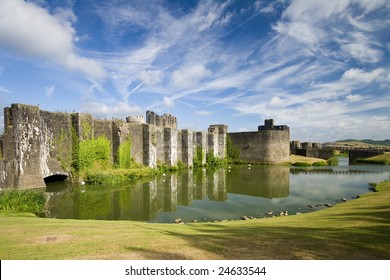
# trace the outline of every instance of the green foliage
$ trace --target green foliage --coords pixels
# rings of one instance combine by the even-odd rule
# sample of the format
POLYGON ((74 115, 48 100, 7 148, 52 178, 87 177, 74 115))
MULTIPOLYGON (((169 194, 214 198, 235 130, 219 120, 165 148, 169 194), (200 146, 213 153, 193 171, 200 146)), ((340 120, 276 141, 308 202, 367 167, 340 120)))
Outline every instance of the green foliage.
POLYGON ((87 122, 83 122, 81 125, 81 135, 83 140, 93 139, 93 130, 91 124, 87 122))
POLYGON ((117 154, 118 160, 118 164, 119 168, 130 168, 132 163, 131 152, 131 139, 129 136, 127 139, 120 144, 118 151, 118 156, 117 154))
POLYGON ((107 168, 111 166, 111 160, 110 156, 111 144, 109 140, 103 136, 101 136, 96 139, 92 139, 88 140, 80 141, 79 146, 78 165, 79 171, 85 171, 88 169, 92 168, 95 163, 97 163, 102 166, 107 168))
POLYGON ((20 212, 28 212, 36 214, 40 214, 44 212, 45 208, 46 197, 44 193, 35 191, 24 190, 20 190, 10 189, 12 190, 7 190, 0 194, 0 210, 20 212))
POLYGON ((215 157, 213 148, 212 150, 211 148, 208 153, 206 155, 206 166, 209 168, 215 168, 221 166, 225 164, 225 162, 224 160, 217 157, 215 157))
POLYGON ((79 149, 80 147, 79 142, 79 138, 75 127, 72 125, 71 129, 72 143, 72 161, 71 166, 73 169, 75 173, 78 173, 80 171, 79 162, 79 149))
POLYGON ((236 163, 240 163, 240 152, 237 146, 236 147, 229 136, 227 136, 226 139, 226 146, 227 158, 229 162, 236 163))
POLYGON ((157 163, 157 173, 162 173, 172 171, 177 171, 181 170, 186 169, 186 165, 183 162, 179 161, 176 166, 171 166, 167 164, 163 164, 160 162, 157 163))
POLYGON ((336 157, 330 157, 332 158, 328 159, 328 165, 331 166, 338 166, 339 162, 338 158, 336 157))
POLYGON ((195 152, 193 159, 193 164, 194 168, 201 167, 203 166, 204 151, 203 150, 201 147, 196 147, 195 152))
POLYGON ((60 128, 60 132, 59 133, 54 140, 54 144, 57 150, 57 160, 61 162, 61 166, 64 170, 69 171, 72 163, 72 155, 69 151, 71 147, 71 142, 70 144, 69 140, 72 136, 70 131, 63 128, 60 128))
POLYGON ((358 159, 357 158, 356 163, 365 164, 374 164, 383 165, 387 165, 390 163, 386 160, 382 160, 378 159, 377 160, 367 159, 358 159))
POLYGON ((308 162, 297 162, 293 164, 293 166, 304 167, 308 167, 312 166, 312 164, 308 162))
POLYGON ((86 172, 85 177, 85 182, 89 184, 108 184, 106 183, 114 184, 134 180, 139 178, 144 177, 155 175, 159 172, 157 171, 159 170, 144 166, 140 167, 141 166, 129 169, 115 169, 103 170, 91 169, 86 172))
POLYGON ((320 162, 315 162, 311 165, 316 166, 326 166, 329 164, 327 162, 319 161, 320 162))

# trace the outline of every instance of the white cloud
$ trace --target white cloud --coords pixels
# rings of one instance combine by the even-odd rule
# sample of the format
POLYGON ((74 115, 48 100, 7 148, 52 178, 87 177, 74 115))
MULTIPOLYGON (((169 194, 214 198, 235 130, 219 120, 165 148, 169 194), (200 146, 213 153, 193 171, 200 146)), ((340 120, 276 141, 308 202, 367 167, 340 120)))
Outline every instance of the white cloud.
POLYGON ((357 94, 351 94, 347 96, 346 95, 346 99, 351 102, 357 102, 362 100, 364 98, 361 95, 357 94))
POLYGON ((12 91, 4 88, 0 86, 0 92, 8 93, 12 93, 12 91))
POLYGON ((71 23, 76 20, 74 14, 66 10, 59 10, 56 15, 52 15, 46 10, 31 3, 20 0, 1 0, 0 5, 0 46, 12 52, 26 56, 42 58, 62 65, 73 70, 78 70, 89 76, 100 79, 104 77, 105 73, 101 65, 94 60, 82 57, 75 53, 75 47, 73 42, 77 39, 75 30, 71 23))
POLYGON ((342 77, 342 81, 351 82, 349 83, 363 84, 361 83, 367 84, 378 81, 382 82, 386 82, 388 79, 387 77, 390 73, 390 71, 387 70, 383 68, 377 68, 370 72, 368 72, 358 68, 352 68, 346 71, 345 71, 342 77))
POLYGON ((373 3, 369 3, 366 1, 344 0, 346 1, 332 0, 327 1, 317 0, 310 1, 298 0, 292 1, 283 14, 281 20, 274 25, 274 29, 277 33, 270 45, 276 47, 274 52, 279 53, 289 54, 295 57, 313 55, 327 58, 338 59, 343 56, 344 60, 351 59, 361 63, 367 63, 378 62, 382 59, 384 46, 380 43, 381 31, 386 32, 390 25, 389 20, 376 20, 371 18, 368 14, 377 9, 390 7, 388 1, 384 0, 372 1, 373 3), (331 45, 331 51, 327 48, 331 45))
POLYGON ((189 87, 190 87, 196 83, 208 77, 212 74, 209 70, 202 65, 196 64, 197 65, 193 65, 186 67, 184 67, 173 72, 171 79, 171 83, 175 86, 180 88, 189 87))
POLYGON ((169 109, 173 108, 175 104, 175 100, 171 98, 164 96, 163 98, 163 102, 165 106, 169 109))
POLYGON ((359 61, 368 63, 372 63, 379 62, 384 54, 378 49, 372 48, 369 44, 361 43, 363 42, 359 42, 357 43, 352 43, 344 44, 341 48, 347 55, 358 60, 359 61))
POLYGON ((163 72, 160 70, 143 70, 145 71, 141 71, 139 75, 139 79, 145 83, 146 85, 153 86, 161 83, 163 79, 163 72))
POLYGON ((105 115, 122 117, 124 116, 139 115, 142 111, 140 107, 135 105, 134 106, 130 106, 127 102, 118 101, 111 105, 106 105, 105 103, 99 102, 90 102, 83 104, 82 108, 84 112, 85 112, 100 116, 107 116, 105 115))
POLYGON ((217 24, 225 25, 230 21, 232 17, 231 13, 224 14, 225 8, 229 5, 231 1, 227 1, 220 4, 216 3, 212 1, 203 1, 205 2, 200 2, 200 4, 192 15, 190 21, 193 26, 197 26, 199 32, 201 32, 211 28, 214 25, 219 25, 217 24))
POLYGON ((46 87, 45 88, 46 97, 49 98, 52 96, 55 90, 55 86, 54 85, 50 85, 52 86, 46 87))
POLYGON ((199 110, 194 112, 196 113, 194 114, 201 116, 207 116, 212 115, 212 112, 209 111, 199 110))

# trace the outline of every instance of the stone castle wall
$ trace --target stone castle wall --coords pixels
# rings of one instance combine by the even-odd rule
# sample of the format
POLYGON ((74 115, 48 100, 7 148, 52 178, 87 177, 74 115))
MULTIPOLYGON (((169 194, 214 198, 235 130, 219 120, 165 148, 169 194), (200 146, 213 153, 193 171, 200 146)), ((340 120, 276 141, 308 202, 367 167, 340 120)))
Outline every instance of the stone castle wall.
POLYGON ((227 132, 227 127, 214 126, 210 132, 198 132, 177 129, 177 121, 175 117, 167 114, 159 116, 153 112, 147 111, 147 123, 143 123, 143 117, 128 117, 127 122, 120 120, 102 120, 93 118, 90 114, 77 113, 71 114, 42 111, 37 106, 14 104, 10 107, 4 109, 5 130, 2 139, 2 159, 0 163, 0 189, 9 188, 38 188, 45 187, 44 179, 53 176, 66 176, 70 175, 72 160, 77 153, 80 141, 101 137, 108 139, 111 144, 111 163, 116 163, 119 145, 130 137, 132 145, 131 150, 131 156, 135 162, 152 167, 162 164, 174 166, 181 162, 192 168, 194 154, 196 147, 201 147, 206 152, 212 149, 215 155, 221 158, 225 156, 226 136, 220 135, 227 132))
POLYGON ((273 164, 288 161, 290 156, 290 134, 288 126, 273 126, 273 120, 266 120, 264 126, 259 126, 258 131, 250 132, 227 133, 233 143, 240 151, 240 159, 247 162, 267 164, 273 164))
POLYGON ((160 116, 149 110, 146 114, 146 123, 143 117, 129 117, 125 120, 107 120, 95 119, 91 114, 76 113, 72 114, 43 111, 36 106, 17 104, 12 104, 12 106, 4 109, 4 116, 5 130, 1 139, 2 157, 0 164, 0 189, 9 188, 38 188, 45 187, 45 180, 58 176, 65 178, 71 175, 72 163, 79 152, 79 142, 104 136, 111 144, 110 151, 111 163, 117 164, 119 145, 130 138, 131 142, 131 157, 137 163, 152 167, 162 164, 174 166, 181 162, 192 168, 195 153, 198 148, 202 149, 202 163, 206 164, 206 153, 212 153, 217 158, 226 158, 226 150, 227 134, 239 149, 242 161, 271 164, 289 160, 290 149, 289 130, 287 126, 274 126, 272 120, 267 120, 264 126, 259 126, 259 131, 253 132, 228 133, 227 125, 210 125, 207 132, 201 131, 181 130, 177 128, 177 122, 176 118, 168 114, 160 116))

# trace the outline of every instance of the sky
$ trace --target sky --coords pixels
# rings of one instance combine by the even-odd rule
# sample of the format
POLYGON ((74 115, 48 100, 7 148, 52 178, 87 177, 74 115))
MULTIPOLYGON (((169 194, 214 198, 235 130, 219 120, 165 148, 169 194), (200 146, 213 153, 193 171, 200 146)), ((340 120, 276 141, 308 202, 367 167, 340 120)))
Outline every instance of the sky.
MULTIPOLYGON (((144 115, 147 109, 160 114, 169 113, 177 117, 179 128, 206 131, 210 124, 227 124, 229 132, 253 131, 271 117, 276 125, 289 125, 292 140, 322 142, 349 138, 364 139, 390 139, 390 0, 273 0, 198 0, 119 0, 109 1, 87 0, 0 0, 0 107, 6 107, 14 103, 38 105, 43 111, 82 112, 93 114, 97 118, 124 118, 128 116, 144 115)), ((3 116, 1 112, 0 131, 4 129, 3 116)))

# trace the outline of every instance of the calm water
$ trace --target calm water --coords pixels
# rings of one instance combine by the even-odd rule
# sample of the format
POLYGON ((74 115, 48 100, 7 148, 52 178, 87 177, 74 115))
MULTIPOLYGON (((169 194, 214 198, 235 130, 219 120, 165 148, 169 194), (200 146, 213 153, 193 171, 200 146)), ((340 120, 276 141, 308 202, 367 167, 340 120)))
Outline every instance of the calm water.
POLYGON ((278 213, 282 211, 288 211, 290 215, 299 212, 303 213, 325 208, 324 203, 336 204, 340 202, 342 198, 351 199, 369 191, 368 182, 379 182, 390 178, 390 166, 350 166, 343 164, 337 167, 300 168, 276 166, 244 166, 222 169, 215 171, 190 171, 182 173, 174 173, 147 180, 141 180, 125 185, 104 186, 100 185, 82 186, 78 184, 62 183, 54 183, 48 184, 46 191, 50 196, 49 203, 51 217, 62 218, 116 220, 130 220, 156 222, 173 222, 177 217, 186 222, 197 221, 209 221, 233 219, 240 219, 242 215, 257 217, 267 216, 268 212, 278 213), (315 208, 308 208, 309 204, 315 208))

